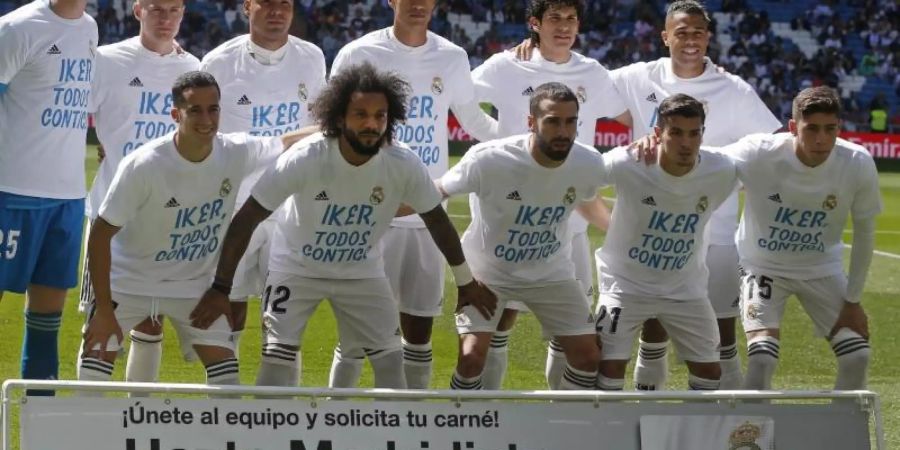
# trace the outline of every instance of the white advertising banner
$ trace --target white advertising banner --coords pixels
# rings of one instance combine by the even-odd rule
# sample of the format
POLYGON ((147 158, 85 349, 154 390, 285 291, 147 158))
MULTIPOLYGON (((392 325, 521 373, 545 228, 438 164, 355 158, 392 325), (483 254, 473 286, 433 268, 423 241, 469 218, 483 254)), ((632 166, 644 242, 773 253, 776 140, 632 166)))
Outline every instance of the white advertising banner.
POLYGON ((22 450, 402 450, 552 450, 603 449, 602 425, 591 420, 598 410, 589 403, 572 403, 467 401, 458 405, 448 401, 437 402, 321 400, 314 404, 307 400, 271 400, 124 398, 50 398, 30 397, 21 410, 21 436, 22 450))
POLYGON ((682 450, 686 449, 733 450, 774 450, 774 420, 768 417, 691 415, 679 416, 648 415, 640 417, 641 450, 682 450))

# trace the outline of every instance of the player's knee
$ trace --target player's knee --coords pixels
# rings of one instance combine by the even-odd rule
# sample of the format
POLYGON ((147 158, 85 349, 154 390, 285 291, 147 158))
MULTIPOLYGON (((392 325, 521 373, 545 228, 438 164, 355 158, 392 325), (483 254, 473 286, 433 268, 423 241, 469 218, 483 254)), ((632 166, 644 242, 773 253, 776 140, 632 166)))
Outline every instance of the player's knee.
POLYGON ((688 365, 690 374, 703 379, 710 380, 717 380, 721 378, 721 367, 718 362, 708 363, 693 363, 689 362, 688 365))
POLYGON ((433 317, 415 316, 401 313, 401 328, 403 333, 403 337, 406 342, 416 345, 423 345, 429 343, 431 338, 433 323, 433 317))
MULTIPOLYGON (((471 377, 478 376, 483 371, 486 362, 488 345, 486 345, 481 341, 485 336, 476 337, 473 335, 466 335, 460 349, 457 364, 457 370, 463 377, 471 377)), ((490 340, 488 337, 488 344, 490 340)))
POLYGON ((599 363, 599 372, 604 376, 611 379, 623 379, 625 376, 626 368, 628 361, 626 360, 601 360, 599 363))
POLYGON ((163 333, 163 329, 162 322, 153 320, 148 317, 134 327, 133 331, 146 335, 151 336, 161 336, 163 333))
POLYGON ((654 343, 665 342, 668 338, 668 334, 660 322, 655 319, 651 319, 644 322, 642 329, 641 336, 641 341, 654 343))
POLYGON ((508 308, 503 310, 500 320, 498 323, 497 328, 498 331, 507 331, 511 330, 514 326, 516 322, 518 314, 518 310, 508 309, 508 308))
POLYGON ((600 349, 595 339, 586 339, 577 341, 577 344, 570 344, 571 350, 566 352, 567 358, 567 362, 573 367, 580 370, 591 371, 597 370, 600 362, 600 349))

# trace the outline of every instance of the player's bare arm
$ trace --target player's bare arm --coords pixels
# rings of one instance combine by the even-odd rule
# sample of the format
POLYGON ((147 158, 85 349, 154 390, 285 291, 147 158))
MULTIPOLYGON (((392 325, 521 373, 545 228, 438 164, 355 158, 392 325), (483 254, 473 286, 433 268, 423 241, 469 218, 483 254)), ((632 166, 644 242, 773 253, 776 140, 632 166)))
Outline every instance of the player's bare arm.
MULTIPOLYGON (((460 242, 460 238, 449 217, 440 204, 430 211, 420 214, 435 243, 445 257, 451 268, 464 267, 466 262, 460 242)), ((472 280, 467 283, 463 280, 457 279, 458 290, 458 298, 457 311, 466 305, 472 305, 486 318, 490 318, 495 312, 497 300, 495 295, 484 285, 480 282, 471 278, 471 274, 467 276, 472 280)), ((454 269, 454 276, 458 278, 460 274, 454 269)), ((442 191, 442 196, 447 194, 442 191)))
POLYGON ((576 212, 582 216, 592 225, 605 232, 608 230, 611 215, 608 208, 600 195, 598 195, 592 200, 580 203, 576 208, 576 212))
POLYGON ((192 325, 198 328, 206 329, 221 315, 225 315, 231 325, 231 312, 229 296, 234 276, 238 263, 246 250, 252 235, 257 226, 272 213, 263 207, 251 196, 234 217, 226 233, 223 243, 222 250, 213 284, 204 294, 197 306, 191 313, 192 325))
POLYGON ((115 336, 119 342, 123 343, 123 333, 115 317, 110 285, 111 253, 111 239, 121 229, 106 222, 102 217, 98 217, 91 228, 88 242, 89 264, 89 269, 95 296, 94 310, 84 334, 85 350, 89 351, 99 344, 98 358, 106 360, 106 347, 110 337, 115 336))
POLYGON ((289 149, 292 145, 313 134, 320 131, 319 127, 316 125, 309 125, 301 128, 295 131, 286 133, 280 137, 285 151, 289 149))

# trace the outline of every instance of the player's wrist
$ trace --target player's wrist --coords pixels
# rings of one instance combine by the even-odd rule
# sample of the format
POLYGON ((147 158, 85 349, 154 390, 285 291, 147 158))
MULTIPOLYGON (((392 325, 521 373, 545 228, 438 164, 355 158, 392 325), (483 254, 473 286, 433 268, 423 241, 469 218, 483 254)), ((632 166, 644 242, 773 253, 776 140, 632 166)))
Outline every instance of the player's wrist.
POLYGON ((454 266, 450 266, 451 270, 453 274, 455 282, 458 287, 467 285, 474 281, 471 271, 466 261, 462 262, 464 263, 454 266))
POLYGON ((213 281, 210 287, 211 289, 223 294, 226 296, 230 296, 232 289, 232 282, 223 278, 219 276, 215 276, 213 281))

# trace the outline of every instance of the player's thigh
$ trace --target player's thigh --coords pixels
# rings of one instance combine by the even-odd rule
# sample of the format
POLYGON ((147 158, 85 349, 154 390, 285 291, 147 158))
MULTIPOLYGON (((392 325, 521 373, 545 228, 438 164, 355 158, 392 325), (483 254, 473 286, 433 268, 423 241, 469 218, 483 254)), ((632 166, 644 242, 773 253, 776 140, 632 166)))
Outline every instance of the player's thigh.
POLYGON ((840 274, 822 278, 809 280, 795 280, 791 283, 795 286, 797 298, 813 322, 817 336, 824 337, 829 335, 844 305, 844 295, 847 290, 847 279, 844 274, 840 274))
POLYGON ((400 312, 413 316, 426 317, 435 317, 441 315, 445 273, 444 258, 426 228, 412 228, 390 227, 380 243, 385 264, 385 272, 400 312))
POLYGON ((591 264, 591 254, 590 243, 587 232, 574 234, 572 240, 571 258, 575 268, 575 277, 581 287, 584 298, 590 307, 593 305, 593 272, 591 264))
POLYGON ((250 296, 261 295, 266 276, 265 269, 266 265, 262 261, 265 254, 266 259, 268 254, 267 249, 270 243, 270 234, 271 222, 265 220, 257 228, 252 235, 246 251, 240 260, 235 271, 233 286, 230 296, 232 301, 245 301, 250 296))
POLYGON ((329 296, 330 286, 334 281, 301 277, 296 275, 277 272, 269 272, 260 307, 262 311, 262 330, 265 343, 280 344, 294 346, 300 346, 302 335, 311 316, 322 299, 329 296))
POLYGON ((80 257, 84 218, 84 199, 68 200, 54 207, 43 241, 38 259, 31 277, 31 284, 62 290, 69 289, 76 287, 78 282, 78 265, 80 257))
POLYGON ((193 347, 200 346, 210 346, 228 349, 233 352, 235 348, 233 335, 227 319, 224 315, 219 317, 206 329, 198 328, 192 325, 190 315, 201 299, 183 298, 158 298, 157 301, 160 314, 167 316, 175 329, 184 348, 186 343, 193 347))
MULTIPOLYGON (((151 297, 112 292, 111 295, 113 301, 114 313, 117 322, 122 332, 123 336, 127 336, 130 330, 134 329, 137 325, 149 317, 153 312, 153 298, 151 297)), ((86 314, 84 323, 82 327, 82 333, 86 332, 88 327, 96 312, 96 304, 91 304, 86 314)), ((124 347, 124 342, 119 342, 117 336, 111 336, 108 341, 106 351, 117 351, 124 347)), ((98 350, 100 346, 95 346, 91 350, 98 350)))
POLYGON ((700 363, 710 363, 719 361, 719 334, 715 314, 709 302, 703 298, 688 300, 660 299, 658 318, 661 323, 668 333, 678 353, 680 359, 700 363))
POLYGON ((788 280, 755 271, 745 271, 741 279, 741 315, 743 327, 746 333, 770 329, 780 329, 787 299, 793 294, 793 288, 788 280))
POLYGON ((714 245, 709 247, 707 254, 706 263, 709 271, 708 292, 709 299, 717 318, 721 319, 738 317, 740 313, 740 301, 739 297, 740 287, 740 275, 738 255, 736 245, 714 245))
POLYGON ((655 317, 655 312, 645 300, 639 296, 616 293, 600 293, 595 313, 595 331, 599 337, 602 344, 601 351, 601 360, 622 360, 626 361, 630 359, 632 346, 636 335, 643 322, 655 317))
POLYGON ((455 322, 458 335, 464 335, 476 333, 494 333, 501 319, 503 310, 509 306, 516 298, 515 289, 505 286, 489 285, 488 288, 497 296, 497 301, 495 313, 489 317, 485 317, 473 306, 467 305, 455 312, 455 322))
POLYGON ((0 192, 0 291, 10 291, 18 293, 25 293, 38 264, 53 215, 53 208, 33 208, 33 203, 43 200, 0 192))
POLYGON ((373 350, 390 350, 399 349, 401 345, 399 316, 388 281, 384 278, 372 278, 374 279, 342 280, 334 286, 333 293, 329 299, 337 321, 341 345, 347 348, 361 348, 373 350))
POLYGON ((591 335, 595 333, 594 317, 588 305, 584 300, 584 294, 581 284, 575 279, 566 281, 549 284, 545 286, 524 288, 519 289, 519 298, 529 307, 543 328, 543 336, 548 339, 555 336, 568 336, 591 335))

